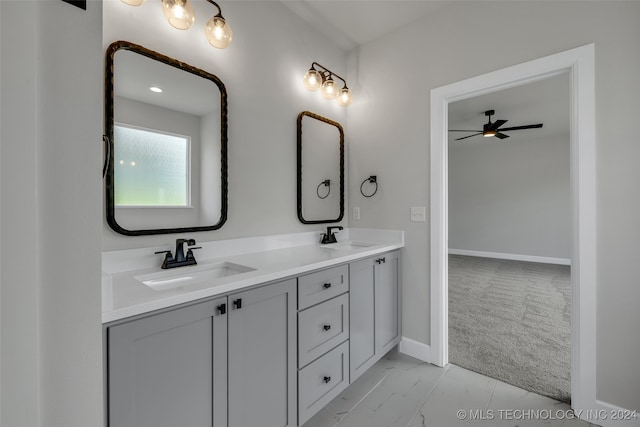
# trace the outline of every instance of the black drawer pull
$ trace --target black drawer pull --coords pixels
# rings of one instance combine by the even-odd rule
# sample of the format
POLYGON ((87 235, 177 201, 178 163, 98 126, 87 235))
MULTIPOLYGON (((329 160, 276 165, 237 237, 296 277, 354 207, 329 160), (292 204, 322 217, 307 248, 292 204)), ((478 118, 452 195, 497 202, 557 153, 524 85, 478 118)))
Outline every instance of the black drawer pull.
POLYGON ((331 377, 329 376, 324 376, 323 379, 323 381, 325 384, 330 382, 331 381, 331 377))
POLYGON ((235 299, 233 303, 236 309, 241 309, 242 307, 242 299, 235 299))
POLYGON ((382 258, 380 258, 375 261, 375 262, 379 264, 386 263, 386 258, 384 257, 382 258))
POLYGON ((331 288, 332 284, 331 286, 331 283, 324 283, 323 287, 324 289, 328 289, 331 288))
POLYGON ((217 305, 217 310, 220 315, 222 315, 226 314, 226 304, 222 304, 218 306, 217 305))
POLYGON ((331 325, 330 324, 327 324, 323 325, 324 332, 325 331, 329 331, 331 329, 331 325))

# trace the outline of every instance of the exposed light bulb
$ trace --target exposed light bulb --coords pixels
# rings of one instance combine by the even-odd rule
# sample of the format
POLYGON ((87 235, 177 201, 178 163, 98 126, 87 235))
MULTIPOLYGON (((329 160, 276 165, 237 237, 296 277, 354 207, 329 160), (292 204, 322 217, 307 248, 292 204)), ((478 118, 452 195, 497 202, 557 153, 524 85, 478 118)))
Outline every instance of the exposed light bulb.
POLYGON ((340 91, 338 95, 337 100, 338 104, 345 107, 351 104, 353 100, 352 93, 345 85, 340 91))
POLYGON ((195 21, 195 13, 189 0, 162 0, 162 4, 163 12, 170 25, 171 25, 175 28, 183 30, 190 28, 195 21))
POLYGON ((333 81, 330 75, 324 82, 321 87, 321 92, 324 98, 327 99, 333 99, 337 97, 338 93, 338 89, 336 84, 334 80, 333 81))
POLYGON ((141 5, 144 1, 145 0, 120 0, 124 3, 133 6, 137 6, 141 5))
POLYGON ((312 91, 316 91, 321 88, 322 82, 322 77, 320 73, 316 70, 312 68, 307 71, 304 76, 303 81, 305 89, 312 91))
POLYGON ((205 35, 210 44, 214 47, 221 49, 228 47, 231 43, 233 34, 230 26, 222 16, 216 15, 209 20, 205 26, 205 35))

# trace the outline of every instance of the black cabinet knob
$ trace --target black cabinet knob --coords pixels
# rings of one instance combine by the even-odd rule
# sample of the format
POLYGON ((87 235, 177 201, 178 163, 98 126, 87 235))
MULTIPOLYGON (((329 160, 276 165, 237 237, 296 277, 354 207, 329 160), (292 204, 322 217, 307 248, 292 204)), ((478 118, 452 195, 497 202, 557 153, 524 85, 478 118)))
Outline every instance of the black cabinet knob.
POLYGON ((226 304, 222 304, 218 306, 217 305, 217 310, 220 315, 222 315, 226 314, 226 304))
POLYGON ((325 383, 329 383, 331 381, 331 377, 329 376, 324 376, 323 378, 323 382, 325 383))
POLYGON ((327 324, 323 325, 324 332, 325 331, 329 331, 331 329, 331 325, 330 324, 327 324))
POLYGON ((331 283, 324 283, 323 287, 324 289, 328 289, 331 288, 331 283))
POLYGON ((236 309, 241 309, 242 307, 242 299, 237 299, 233 301, 233 303, 236 309))

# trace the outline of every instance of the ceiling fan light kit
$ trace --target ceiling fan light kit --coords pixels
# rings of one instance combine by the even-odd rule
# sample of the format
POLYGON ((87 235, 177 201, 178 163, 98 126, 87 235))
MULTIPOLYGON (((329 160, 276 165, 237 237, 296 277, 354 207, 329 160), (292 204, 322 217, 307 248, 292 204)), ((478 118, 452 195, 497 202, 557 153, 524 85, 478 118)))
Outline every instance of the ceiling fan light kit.
POLYGON ((480 135, 484 137, 496 137, 500 139, 510 138, 508 137, 510 136, 502 132, 509 131, 538 128, 543 128, 543 123, 505 128, 501 128, 508 120, 497 120, 494 122, 491 121, 491 116, 495 114, 495 110, 487 110, 483 114, 488 117, 488 123, 484 124, 482 130, 464 130, 450 129, 449 132, 475 132, 471 135, 469 135, 455 139, 456 141, 465 139, 480 135))

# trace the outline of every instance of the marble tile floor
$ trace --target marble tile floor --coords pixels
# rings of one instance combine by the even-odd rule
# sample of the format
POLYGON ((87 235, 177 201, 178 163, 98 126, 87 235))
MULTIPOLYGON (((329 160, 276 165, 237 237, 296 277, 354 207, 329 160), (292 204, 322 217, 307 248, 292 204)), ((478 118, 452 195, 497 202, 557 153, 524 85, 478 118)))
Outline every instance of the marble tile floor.
POLYGON ((521 389, 454 365, 440 368, 402 354, 393 350, 302 426, 305 427, 502 427, 584 427, 594 425, 576 418, 568 405, 521 389))

